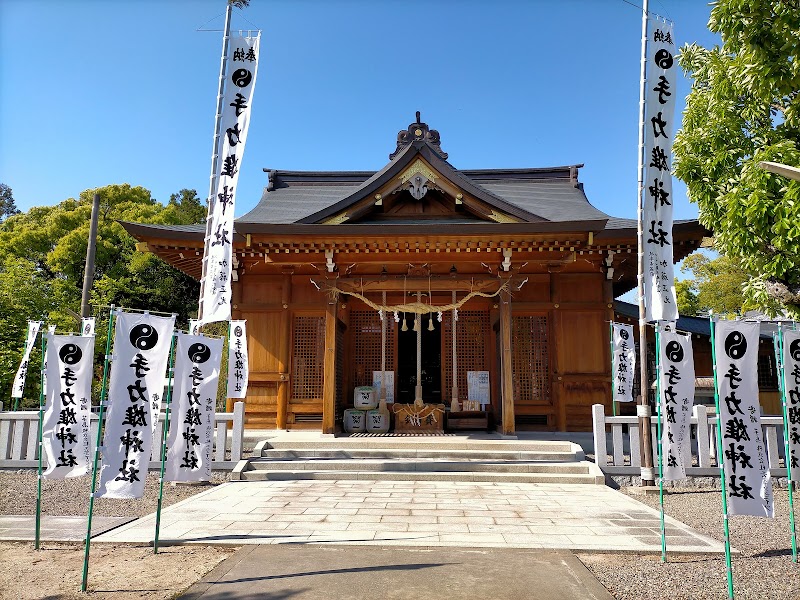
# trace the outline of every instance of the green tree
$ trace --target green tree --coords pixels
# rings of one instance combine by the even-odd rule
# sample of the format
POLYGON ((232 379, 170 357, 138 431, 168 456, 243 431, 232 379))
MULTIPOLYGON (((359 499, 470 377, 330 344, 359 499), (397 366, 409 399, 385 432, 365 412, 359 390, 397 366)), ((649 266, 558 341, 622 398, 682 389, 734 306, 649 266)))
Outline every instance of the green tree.
POLYGON ((13 196, 12 189, 8 186, 6 184, 0 183, 0 222, 2 222, 6 217, 17 214, 20 212, 16 206, 13 196))
POLYGON ((676 283, 680 315, 694 316, 712 311, 716 314, 731 316, 742 315, 745 311, 756 308, 746 297, 743 291, 745 285, 751 278, 738 261, 723 255, 713 259, 702 253, 695 253, 685 258, 681 266, 681 272, 690 273, 693 277, 676 283))
MULTIPOLYGON (((68 199, 55 206, 31 208, 28 212, 11 216, 0 225, 0 366, 0 390, 9 390, 20 359, 28 320, 43 318, 63 331, 76 330, 77 323, 73 315, 79 309, 93 196, 97 192, 101 196, 95 269, 91 299, 95 315, 105 317, 104 305, 115 305, 177 314, 179 324, 185 325, 195 309, 199 292, 199 283, 149 253, 135 251, 135 240, 127 234, 119 221, 165 224, 190 224, 202 219, 206 213, 193 190, 182 190, 165 206, 155 200, 147 189, 124 184, 86 190, 76 199, 68 199)), ((102 318, 97 327, 97 349, 104 348, 105 330, 102 318)), ((30 395, 26 391, 26 398, 38 398, 38 380, 29 376, 30 395)))
POLYGON ((676 297, 679 314, 682 316, 697 316, 699 312, 699 304, 695 282, 691 280, 680 280, 675 280, 676 297))
POLYGON ((674 141, 674 173, 687 184, 690 199, 699 205, 700 222, 713 231, 717 249, 738 262, 744 270, 755 275, 745 285, 746 295, 755 306, 768 311, 780 305, 797 314, 800 310, 800 183, 760 170, 758 163, 765 160, 800 166, 800 11, 796 2, 769 0, 719 0, 712 10, 708 29, 721 35, 723 46, 707 49, 692 43, 683 47, 679 59, 681 66, 694 80, 683 117, 683 124, 674 141))

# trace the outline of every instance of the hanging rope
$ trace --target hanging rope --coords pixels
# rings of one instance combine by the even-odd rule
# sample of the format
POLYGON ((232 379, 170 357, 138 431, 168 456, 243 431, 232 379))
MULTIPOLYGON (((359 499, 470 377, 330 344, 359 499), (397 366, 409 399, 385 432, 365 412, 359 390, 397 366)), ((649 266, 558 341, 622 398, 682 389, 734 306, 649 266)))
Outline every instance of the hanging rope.
MULTIPOLYGON (((358 292, 341 290, 334 284, 327 285, 325 290, 335 302, 339 295, 348 295, 360 300, 375 310, 389 312, 406 312, 420 315, 429 314, 435 312, 444 312, 458 309, 474 297, 492 298, 509 289, 511 281, 507 281, 501 285, 497 291, 490 293, 475 291, 471 291, 462 299, 457 302, 444 305, 438 305, 426 304, 420 301, 395 305, 382 305, 374 302, 358 292)), ((320 287, 315 281, 314 284, 320 287)))

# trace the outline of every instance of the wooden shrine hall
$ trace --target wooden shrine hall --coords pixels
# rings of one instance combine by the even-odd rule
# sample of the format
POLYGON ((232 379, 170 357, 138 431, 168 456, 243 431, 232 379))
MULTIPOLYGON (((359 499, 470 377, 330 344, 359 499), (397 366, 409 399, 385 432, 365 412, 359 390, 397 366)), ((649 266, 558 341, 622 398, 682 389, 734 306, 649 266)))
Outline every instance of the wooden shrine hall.
MULTIPOLYGON (((233 318, 247 320, 250 367, 245 419, 249 427, 286 429, 315 428, 329 434, 341 431, 344 411, 353 405, 353 389, 383 381, 382 394, 397 407, 438 405, 448 415, 471 413, 488 417, 474 421, 509 435, 523 429, 574 431, 591 429, 591 405, 611 402, 609 330, 614 298, 635 287, 637 267, 637 221, 611 217, 591 205, 578 178, 580 165, 547 168, 460 170, 449 163, 438 132, 417 120, 398 134, 396 147, 381 171, 304 172, 265 169, 269 181, 257 206, 236 221, 233 297, 233 318)), ((172 226, 123 223, 143 249, 196 278, 200 279, 204 226, 172 226)), ((674 257, 677 262, 697 248, 707 231, 694 220, 674 223, 674 257)), ((458 418, 450 422, 462 426, 470 420, 458 418)))

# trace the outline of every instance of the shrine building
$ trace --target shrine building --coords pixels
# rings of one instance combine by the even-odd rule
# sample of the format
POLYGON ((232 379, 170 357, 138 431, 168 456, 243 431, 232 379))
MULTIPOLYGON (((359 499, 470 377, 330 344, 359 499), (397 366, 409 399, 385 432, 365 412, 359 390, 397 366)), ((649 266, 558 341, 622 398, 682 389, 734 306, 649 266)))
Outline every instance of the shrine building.
MULTIPOLYGON (((614 317, 614 298, 636 287, 637 266, 637 221, 609 216, 591 205, 579 177, 580 165, 539 168, 461 170, 449 163, 438 132, 417 120, 399 133, 388 163, 379 171, 300 172, 265 169, 269 180, 257 207, 235 221, 232 318, 247 320, 250 367, 245 419, 248 427, 341 432, 344 410, 352 406, 354 388, 385 380, 384 395, 396 405, 439 405, 444 413, 470 408, 487 419, 476 421, 509 435, 518 430, 590 431, 592 404, 611 404, 609 323, 614 317)), ((199 280, 205 227, 123 223, 140 248, 154 253, 170 264, 199 280)), ((697 249, 707 231, 695 220, 674 222, 673 239, 675 262, 697 249)), ((469 421, 452 419, 453 427, 469 421)))

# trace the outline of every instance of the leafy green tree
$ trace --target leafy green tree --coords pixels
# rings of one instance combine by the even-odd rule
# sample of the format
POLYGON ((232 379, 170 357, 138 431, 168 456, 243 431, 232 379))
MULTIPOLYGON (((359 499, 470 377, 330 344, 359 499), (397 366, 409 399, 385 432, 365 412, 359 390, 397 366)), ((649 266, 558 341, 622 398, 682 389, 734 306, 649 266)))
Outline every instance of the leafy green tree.
POLYGON ((766 172, 757 166, 761 160, 800 166, 800 11, 796 2, 769 0, 719 0, 712 10, 708 29, 721 35, 723 46, 707 49, 692 43, 683 47, 679 59, 681 66, 694 80, 683 117, 683 124, 674 141, 674 173, 687 184, 690 199, 699 205, 700 222, 714 232, 716 247, 755 276, 745 284, 746 296, 759 308, 769 310, 782 306, 796 314, 800 311, 800 183, 766 172))
MULTIPOLYGON (((93 196, 96 191, 101 196, 94 280, 91 296, 94 314, 102 318, 97 325, 97 352, 99 357, 105 342, 105 306, 112 305, 178 314, 178 324, 185 325, 195 309, 199 292, 199 283, 149 253, 135 251, 135 240, 124 230, 119 221, 165 224, 191 224, 203 219, 205 212, 194 190, 183 190, 173 195, 166 206, 156 201, 146 189, 124 184, 86 190, 76 199, 68 199, 55 206, 31 208, 28 212, 10 216, 0 226, 0 368, 0 390, 9 390, 20 359, 28 320, 43 318, 63 331, 75 330, 78 326, 73 314, 79 310, 93 196)), ((30 395, 26 392, 26 398, 38 398, 38 379, 29 376, 30 395)))
POLYGON ((0 183, 0 223, 7 217, 21 212, 17 209, 13 196, 12 189, 8 186, 6 184, 0 183))
POLYGON ((699 312, 699 304, 695 282, 691 280, 680 280, 675 280, 676 297, 679 314, 682 316, 697 316, 699 312))
POLYGON ((693 277, 676 283, 676 293, 678 297, 679 310, 681 315, 694 316, 712 311, 716 314, 731 316, 742 315, 749 310, 757 307, 745 296, 744 289, 751 276, 742 267, 739 261, 723 255, 713 258, 701 253, 695 253, 685 258, 680 269, 684 273, 690 273, 693 277))

